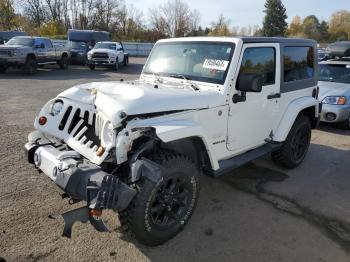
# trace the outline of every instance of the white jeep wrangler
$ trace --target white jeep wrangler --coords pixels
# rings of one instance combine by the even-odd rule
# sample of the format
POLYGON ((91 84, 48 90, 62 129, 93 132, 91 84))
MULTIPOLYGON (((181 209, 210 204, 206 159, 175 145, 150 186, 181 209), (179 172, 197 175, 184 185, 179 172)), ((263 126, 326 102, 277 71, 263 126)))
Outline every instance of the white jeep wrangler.
POLYGON ((102 220, 97 218, 104 209, 111 209, 119 213, 121 224, 141 242, 148 245, 158 245, 175 236, 188 222, 195 208, 199 191, 199 178, 202 173, 217 177, 263 155, 271 153, 274 161, 287 168, 295 168, 303 161, 310 143, 311 129, 316 127, 319 121, 319 109, 317 81, 317 57, 316 42, 310 40, 277 38, 226 38, 207 37, 162 40, 156 43, 147 61, 139 80, 130 82, 116 82, 94 83, 76 86, 60 94, 45 105, 34 122, 36 130, 29 135, 29 142, 24 146, 29 161, 42 171, 64 192, 62 196, 70 198, 70 203, 85 201, 87 206, 62 214, 66 224, 63 235, 70 236, 74 221, 90 222, 98 231, 109 231, 102 220))

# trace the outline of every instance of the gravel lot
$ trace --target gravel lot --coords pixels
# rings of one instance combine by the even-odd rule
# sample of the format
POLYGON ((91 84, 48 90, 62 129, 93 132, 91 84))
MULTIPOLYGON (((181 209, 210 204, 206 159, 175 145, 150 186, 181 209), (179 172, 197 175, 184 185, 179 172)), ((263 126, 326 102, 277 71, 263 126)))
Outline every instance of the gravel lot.
POLYGON ((68 205, 67 200, 62 200, 57 189, 43 174, 39 174, 23 159, 22 150, 27 134, 33 129, 32 125, 35 115, 46 101, 66 89, 77 84, 94 81, 107 81, 123 79, 136 79, 143 66, 144 60, 133 58, 128 68, 122 68, 118 73, 105 69, 99 69, 93 72, 84 67, 72 66, 70 70, 64 71, 54 68, 42 69, 34 76, 25 76, 20 71, 12 70, 4 75, 0 75, 0 210, 0 261, 215 261, 328 261, 333 262, 350 260, 350 132, 323 125, 313 132, 311 148, 303 165, 297 169, 288 171, 276 168, 268 158, 260 159, 218 179, 203 177, 200 200, 195 213, 188 226, 177 237, 160 247, 150 248, 141 245, 121 234, 116 216, 108 216, 109 223, 115 223, 115 230, 111 233, 97 233, 89 224, 78 224, 74 226, 72 240, 61 237, 64 222, 59 214, 74 208, 68 205))

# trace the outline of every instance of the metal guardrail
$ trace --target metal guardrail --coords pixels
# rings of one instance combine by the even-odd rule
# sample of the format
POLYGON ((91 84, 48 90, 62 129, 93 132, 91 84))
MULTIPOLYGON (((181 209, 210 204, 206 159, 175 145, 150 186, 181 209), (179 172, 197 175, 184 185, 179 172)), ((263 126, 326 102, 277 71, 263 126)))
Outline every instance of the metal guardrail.
POLYGON ((122 42, 124 48, 126 52, 128 52, 130 56, 134 56, 147 57, 149 54, 154 45, 154 43, 147 43, 129 42, 122 42))

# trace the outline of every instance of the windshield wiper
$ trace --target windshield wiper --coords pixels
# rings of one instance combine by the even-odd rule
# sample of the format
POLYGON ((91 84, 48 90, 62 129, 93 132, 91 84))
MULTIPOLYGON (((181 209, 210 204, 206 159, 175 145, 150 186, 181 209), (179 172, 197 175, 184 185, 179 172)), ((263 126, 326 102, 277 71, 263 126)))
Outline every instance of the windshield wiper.
POLYGON ((193 90, 198 91, 199 89, 199 87, 191 81, 191 79, 181 74, 174 74, 170 75, 170 77, 184 79, 186 82, 193 90))

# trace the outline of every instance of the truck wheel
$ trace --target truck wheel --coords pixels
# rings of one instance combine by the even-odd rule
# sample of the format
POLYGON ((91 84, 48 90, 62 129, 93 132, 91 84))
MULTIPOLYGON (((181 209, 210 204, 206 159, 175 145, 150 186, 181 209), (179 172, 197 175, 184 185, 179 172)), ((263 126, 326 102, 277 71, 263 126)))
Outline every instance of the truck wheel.
POLYGON ((122 227, 125 231, 133 236, 140 242, 146 245, 153 246, 159 245, 172 238, 181 231, 189 220, 195 208, 199 191, 199 178, 198 180, 199 171, 195 164, 186 156, 170 151, 161 151, 159 155, 151 159, 163 167, 163 180, 157 184, 143 176, 137 184, 138 192, 134 199, 126 210, 119 213, 119 216, 122 227))
POLYGON ((37 62, 34 58, 28 57, 25 64, 23 68, 24 72, 28 74, 35 74, 37 72, 37 68, 38 68, 37 62))
POLYGON ((5 73, 7 69, 8 68, 4 66, 0 66, 0 73, 5 73))
POLYGON ((272 153, 272 159, 278 164, 286 168, 291 169, 295 168, 301 164, 307 153, 310 144, 311 136, 311 125, 309 119, 305 115, 300 115, 296 120, 291 129, 285 141, 280 149, 272 153))
POLYGON ((59 62, 60 69, 68 69, 69 63, 68 57, 64 56, 62 56, 61 60, 59 62))
POLYGON ((117 57, 116 59, 115 68, 114 68, 117 72, 119 69, 119 62, 117 57))
POLYGON ((340 123, 339 125, 342 129, 349 130, 350 130, 350 115, 349 118, 345 121, 340 123))
POLYGON ((129 58, 126 56, 125 55, 124 60, 123 62, 124 66, 128 66, 129 62, 129 58))
POLYGON ((95 65, 91 65, 93 64, 89 65, 90 70, 94 70, 95 69, 95 65))

